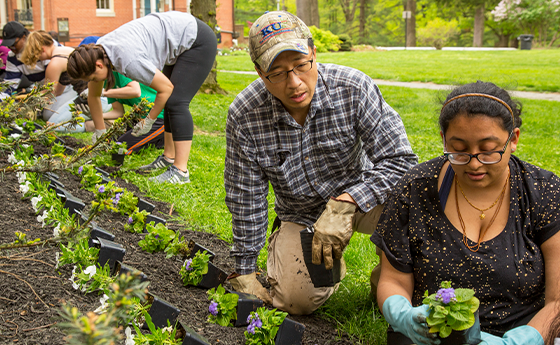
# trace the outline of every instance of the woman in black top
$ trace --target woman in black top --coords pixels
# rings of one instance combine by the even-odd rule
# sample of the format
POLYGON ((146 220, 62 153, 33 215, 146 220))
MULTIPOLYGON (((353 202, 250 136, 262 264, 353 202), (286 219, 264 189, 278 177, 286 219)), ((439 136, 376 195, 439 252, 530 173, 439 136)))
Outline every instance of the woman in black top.
POLYGON ((519 103, 512 101, 507 92, 491 83, 478 82, 458 87, 449 94, 442 108, 439 120, 445 155, 415 166, 402 179, 387 201, 376 231, 371 239, 383 252, 381 259, 381 274, 377 296, 379 305, 391 327, 388 334, 389 339, 400 338, 399 344, 439 344, 434 334, 430 334, 426 325, 427 307, 422 305, 424 292, 436 293, 442 281, 451 281, 454 288, 473 288, 480 302, 479 312, 484 344, 542 344, 548 325, 555 314, 560 290, 560 255, 554 252, 560 247, 560 180, 556 175, 520 160, 511 154, 518 148, 521 120, 519 103))

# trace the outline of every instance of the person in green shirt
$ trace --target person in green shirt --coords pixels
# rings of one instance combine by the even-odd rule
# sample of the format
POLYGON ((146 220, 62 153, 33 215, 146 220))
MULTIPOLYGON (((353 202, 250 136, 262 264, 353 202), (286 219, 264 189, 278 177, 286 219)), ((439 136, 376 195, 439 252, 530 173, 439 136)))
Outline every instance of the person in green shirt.
MULTIPOLYGON (((107 97, 108 103, 112 105, 112 110, 103 114, 103 118, 106 123, 110 123, 114 120, 122 116, 125 112, 124 105, 133 106, 139 103, 144 97, 150 102, 154 102, 156 95, 156 91, 149 87, 135 81, 117 72, 112 71, 115 80, 115 84, 113 88, 109 90, 103 90, 102 97, 107 97)), ((164 130, 163 109, 158 116, 154 124, 148 133, 137 137, 132 135, 132 127, 116 141, 127 143, 128 148, 127 155, 138 151, 146 145, 153 145, 159 148, 164 148, 164 130)), ((92 132, 96 129, 92 121, 85 121, 85 128, 87 132, 92 132)), ((85 113, 89 111, 89 107, 84 104, 77 107, 85 113)), ((87 96, 87 92, 80 95, 87 96)))

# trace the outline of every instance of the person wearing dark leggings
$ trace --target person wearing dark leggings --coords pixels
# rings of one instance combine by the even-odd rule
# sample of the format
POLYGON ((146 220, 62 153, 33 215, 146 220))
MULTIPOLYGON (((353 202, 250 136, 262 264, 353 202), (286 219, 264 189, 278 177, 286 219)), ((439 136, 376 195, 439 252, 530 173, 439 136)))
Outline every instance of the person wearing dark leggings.
MULTIPOLYGON (((157 91, 154 104, 147 117, 134 127, 132 134, 138 136, 147 133, 153 125, 159 113, 164 110, 165 143, 164 152, 151 163, 139 169, 148 170, 167 167, 167 171, 149 179, 155 182, 185 183, 190 182, 187 166, 193 137, 193 122, 189 107, 191 101, 209 73, 213 65, 217 49, 216 35, 209 26, 187 13, 171 11, 163 13, 154 13, 128 23, 100 38, 96 44, 90 44, 78 47, 70 56, 68 62, 68 73, 72 78, 88 81, 89 94, 88 103, 92 114, 98 114, 105 81, 105 90, 111 89, 114 83, 112 70, 116 71, 157 91)), ((95 125, 94 142, 106 131, 102 117, 91 115, 95 125)))

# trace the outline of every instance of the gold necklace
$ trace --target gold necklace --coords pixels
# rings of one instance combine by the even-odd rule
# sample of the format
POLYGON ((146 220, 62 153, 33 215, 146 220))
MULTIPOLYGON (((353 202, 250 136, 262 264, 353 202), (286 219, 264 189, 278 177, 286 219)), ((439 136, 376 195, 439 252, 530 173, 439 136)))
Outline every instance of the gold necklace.
MULTIPOLYGON (((480 219, 483 220, 485 219, 485 216, 484 212, 494 207, 503 194, 505 190, 507 184, 507 180, 501 193, 498 197, 493 203, 493 204, 488 207, 484 209, 479 208, 470 202, 466 196, 458 180, 459 179, 455 179, 456 183, 465 199, 469 204, 471 206, 477 210, 481 212, 480 219)), ((509 172, 508 174, 508 180, 509 178, 509 172)))
MULTIPOLYGON (((463 234, 463 242, 468 249, 473 252, 477 252, 479 249, 483 238, 487 231, 491 226, 494 222, 501 208, 504 199, 505 193, 506 188, 510 178, 510 174, 508 171, 508 176, 505 183, 501 193, 497 200, 491 207, 498 202, 498 206, 494 214, 487 227, 480 232, 478 240, 476 245, 470 246, 468 243, 468 238, 466 234, 466 229, 464 221, 460 212, 458 200, 457 189, 456 187, 455 191, 456 207, 463 234)), ((459 183, 456 174, 455 179, 457 186, 459 183)))

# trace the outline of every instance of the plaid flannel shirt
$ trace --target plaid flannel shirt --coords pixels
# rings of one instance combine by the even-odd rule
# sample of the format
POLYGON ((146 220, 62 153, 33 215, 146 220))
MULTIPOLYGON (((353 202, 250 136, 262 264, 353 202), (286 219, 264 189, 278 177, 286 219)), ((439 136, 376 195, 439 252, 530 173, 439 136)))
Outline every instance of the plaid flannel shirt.
POLYGON ((275 210, 279 219, 309 226, 318 219, 330 197, 336 197, 346 192, 352 196, 362 212, 367 212, 377 205, 384 203, 387 194, 408 169, 417 163, 417 157, 412 151, 400 116, 384 100, 378 88, 371 78, 357 70, 342 66, 318 63, 318 81, 304 126, 299 125, 284 108, 280 101, 267 91, 262 80, 258 79, 241 92, 230 106, 226 126, 227 147, 224 176, 226 203, 232 215, 234 246, 230 254, 236 258, 236 273, 247 274, 255 271, 257 257, 265 242, 268 223, 268 207, 267 196, 270 182, 275 193, 275 210))

